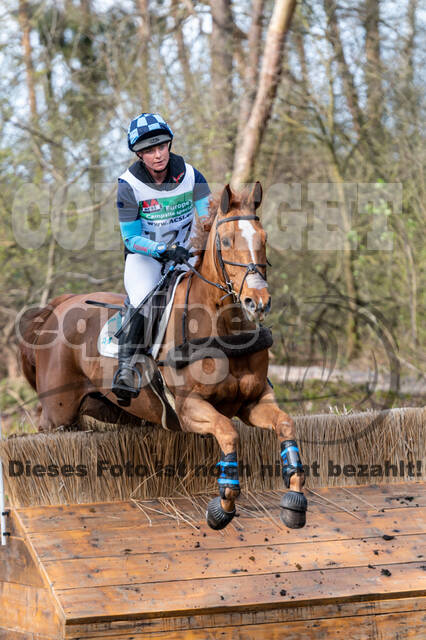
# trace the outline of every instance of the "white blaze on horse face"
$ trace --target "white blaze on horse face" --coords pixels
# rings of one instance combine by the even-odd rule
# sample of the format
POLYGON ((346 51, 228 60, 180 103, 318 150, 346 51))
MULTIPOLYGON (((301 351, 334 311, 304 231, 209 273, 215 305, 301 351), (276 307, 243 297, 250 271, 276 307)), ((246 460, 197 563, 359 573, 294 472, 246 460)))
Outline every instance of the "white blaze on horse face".
MULTIPOLYGON (((257 262, 255 257, 253 239, 256 234, 256 230, 252 224, 249 220, 240 220, 238 224, 243 236, 247 243, 250 252, 252 264, 257 262)), ((263 289, 268 287, 267 283, 259 273, 252 274, 248 274, 246 281, 249 288, 263 289)))
POLYGON ((243 236, 247 243, 250 251, 251 257, 251 262, 256 263, 254 252, 253 241, 253 237, 257 234, 253 226, 250 221, 246 220, 239 220, 238 224, 243 236))

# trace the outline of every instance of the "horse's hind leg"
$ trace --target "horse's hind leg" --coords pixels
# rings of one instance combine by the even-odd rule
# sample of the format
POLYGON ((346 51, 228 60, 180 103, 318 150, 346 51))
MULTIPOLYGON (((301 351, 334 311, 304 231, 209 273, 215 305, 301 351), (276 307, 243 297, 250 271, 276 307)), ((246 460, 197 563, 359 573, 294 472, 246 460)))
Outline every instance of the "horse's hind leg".
POLYGON ((179 419, 184 431, 190 431, 203 434, 211 433, 217 438, 221 451, 221 458, 218 464, 221 472, 218 481, 220 495, 209 502, 206 515, 209 526, 215 530, 222 529, 232 520, 235 514, 235 501, 240 493, 240 488, 238 476, 238 465, 236 449, 239 439, 238 433, 230 419, 220 413, 210 404, 200 397, 194 396, 188 396, 179 411, 179 419))
POLYGON ((82 400, 87 393, 87 389, 82 381, 76 384, 62 382, 58 379, 53 382, 45 379, 37 385, 37 389, 42 408, 39 419, 39 431, 49 431, 63 427, 67 427, 75 425, 78 420, 80 405, 82 400))

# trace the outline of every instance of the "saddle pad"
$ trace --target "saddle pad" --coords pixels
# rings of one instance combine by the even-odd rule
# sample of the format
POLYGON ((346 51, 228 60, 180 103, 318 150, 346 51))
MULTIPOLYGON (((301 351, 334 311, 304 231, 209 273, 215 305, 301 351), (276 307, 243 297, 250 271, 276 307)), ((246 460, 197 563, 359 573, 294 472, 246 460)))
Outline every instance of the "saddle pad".
POLYGON ((120 329, 122 322, 122 315, 121 311, 117 311, 113 316, 109 318, 100 331, 97 342, 97 348, 100 355, 107 357, 118 358, 118 340, 114 334, 120 329))
MULTIPOLYGON (((121 327, 123 315, 121 311, 117 311, 103 326, 99 334, 97 344, 98 351, 102 356, 116 358, 118 357, 118 340, 114 335, 121 327)), ((177 287, 186 272, 180 272, 177 276, 173 286, 172 292, 161 316, 160 320, 156 326, 156 331, 150 353, 155 360, 161 347, 164 336, 170 316, 177 287)))

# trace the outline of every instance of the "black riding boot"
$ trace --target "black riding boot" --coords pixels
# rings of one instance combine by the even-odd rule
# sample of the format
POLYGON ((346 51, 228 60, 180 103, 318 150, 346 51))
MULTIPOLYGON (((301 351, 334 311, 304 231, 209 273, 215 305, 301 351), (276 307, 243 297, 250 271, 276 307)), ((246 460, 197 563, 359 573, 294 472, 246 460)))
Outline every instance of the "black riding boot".
MULTIPOLYGON (((128 406, 132 398, 137 397, 140 391, 140 374, 138 370, 131 362, 133 357, 137 350, 142 352, 144 340, 144 317, 141 313, 136 313, 119 336, 118 349, 118 360, 119 366, 112 383, 112 390, 119 400, 119 404, 123 406, 128 406), (135 386, 135 376, 137 381, 135 386)), ((123 324, 127 322, 128 318, 135 312, 134 307, 129 306, 126 311, 123 320, 123 324)))

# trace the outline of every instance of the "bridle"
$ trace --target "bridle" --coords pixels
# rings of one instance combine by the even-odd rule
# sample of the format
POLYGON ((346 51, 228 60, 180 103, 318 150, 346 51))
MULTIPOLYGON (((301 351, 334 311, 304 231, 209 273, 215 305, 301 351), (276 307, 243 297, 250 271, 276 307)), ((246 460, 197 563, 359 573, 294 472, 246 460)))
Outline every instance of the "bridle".
POLYGON ((253 214, 252 215, 238 216, 232 216, 226 217, 216 222, 215 235, 216 258, 218 260, 227 289, 227 295, 232 295, 234 303, 241 303, 241 295, 243 287, 248 275, 258 273, 266 283, 266 270, 267 264, 257 263, 240 263, 224 260, 222 254, 221 240, 218 231, 218 227, 225 222, 244 220, 252 220, 259 221, 259 217, 253 214), (241 267, 246 269, 238 294, 234 291, 233 283, 230 279, 225 265, 241 267), (264 275, 259 269, 259 267, 265 270, 264 275))
POLYGON ((214 245, 216 250, 215 255, 215 259, 216 267, 219 266, 226 286, 210 281, 203 276, 187 261, 185 262, 192 272, 204 281, 224 291, 225 295, 221 297, 221 301, 228 296, 232 296, 233 302, 239 304, 241 303, 241 295, 244 284, 249 274, 253 274, 258 273, 266 283, 266 268, 269 261, 265 264, 261 263, 239 263, 223 259, 221 241, 218 229, 219 226, 227 222, 243 220, 252 220, 259 221, 259 217, 253 214, 241 216, 230 216, 216 221, 215 228, 215 238, 214 245), (239 291, 236 292, 225 265, 229 265, 244 268, 246 269, 239 291), (259 268, 265 269, 263 274, 259 268))

